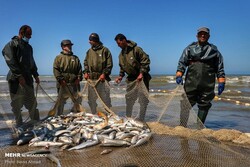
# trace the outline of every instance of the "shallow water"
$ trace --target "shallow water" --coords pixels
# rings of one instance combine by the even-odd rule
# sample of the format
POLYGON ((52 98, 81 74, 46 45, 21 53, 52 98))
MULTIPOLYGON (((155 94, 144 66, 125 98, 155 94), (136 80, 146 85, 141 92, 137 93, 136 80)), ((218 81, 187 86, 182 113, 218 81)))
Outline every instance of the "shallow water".
POLYGON ((233 129, 238 130, 242 132, 249 133, 250 131, 250 107, 248 106, 242 106, 234 104, 230 104, 221 102, 217 101, 219 102, 214 102, 213 105, 208 114, 205 124, 206 127, 214 130, 225 129, 233 129))

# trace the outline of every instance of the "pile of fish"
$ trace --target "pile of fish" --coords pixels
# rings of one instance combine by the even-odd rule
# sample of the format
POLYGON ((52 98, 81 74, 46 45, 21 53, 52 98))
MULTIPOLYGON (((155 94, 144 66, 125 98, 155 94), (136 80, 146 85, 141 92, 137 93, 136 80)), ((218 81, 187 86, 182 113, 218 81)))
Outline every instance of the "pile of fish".
POLYGON ((152 135, 152 133, 147 124, 130 118, 121 118, 117 116, 107 116, 99 111, 97 115, 82 112, 80 113, 71 113, 64 115, 54 117, 50 117, 36 125, 31 128, 24 130, 19 128, 19 137, 17 143, 17 145, 29 144, 29 146, 33 146, 51 147, 55 146, 60 147, 63 149, 72 150, 76 150, 100 144, 100 146, 114 147, 136 147, 148 142, 152 135))

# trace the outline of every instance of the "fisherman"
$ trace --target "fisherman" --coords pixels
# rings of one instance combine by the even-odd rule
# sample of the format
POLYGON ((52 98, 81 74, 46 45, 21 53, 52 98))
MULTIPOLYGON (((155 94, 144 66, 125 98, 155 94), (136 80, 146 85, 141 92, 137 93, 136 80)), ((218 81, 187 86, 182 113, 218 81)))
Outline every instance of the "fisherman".
MULTIPOLYGON (((123 34, 117 34, 115 38, 115 40, 118 46, 122 49, 119 55, 119 62, 120 70, 119 77, 114 81, 119 84, 125 75, 126 72, 127 76, 127 80, 126 78, 127 85, 127 89, 126 91, 128 92, 132 90, 136 85, 128 86, 136 80, 139 81, 143 81, 147 89, 148 92, 149 88, 149 82, 151 78, 151 75, 149 74, 150 68, 150 60, 148 55, 143 51, 141 47, 137 46, 137 43, 127 39, 123 34)), ((138 93, 137 95, 133 94, 128 94, 127 92, 126 96, 126 116, 131 118, 133 106, 135 102, 138 97, 138 93)), ((141 121, 144 121, 145 116, 147 107, 149 101, 146 97, 142 95, 143 96, 139 96, 140 109, 139 118, 137 118, 141 121)))
MULTIPOLYGON (((71 97, 71 98, 75 104, 81 105, 81 97, 77 94, 80 90, 80 82, 82 79, 82 67, 79 58, 75 55, 74 55, 72 51, 72 47, 73 43, 72 44, 71 40, 66 39, 61 41, 61 46, 62 50, 60 54, 55 58, 53 66, 53 72, 55 77, 57 81, 57 86, 58 98, 60 101, 57 111, 57 115, 59 115, 63 114, 64 106, 64 105, 69 97, 71 97)), ((73 112, 77 112, 77 108, 73 108, 72 110, 73 112)))
POLYGON ((105 79, 108 83, 111 80, 109 74, 110 76, 113 66, 112 56, 110 50, 106 47, 103 44, 100 40, 99 35, 96 33, 91 33, 89 37, 89 42, 91 46, 91 47, 86 53, 86 55, 84 61, 84 78, 87 80, 91 79, 90 80, 95 82, 100 79, 101 83, 96 83, 96 87, 91 87, 91 85, 88 89, 88 101, 92 114, 96 114, 97 113, 96 109, 97 105, 96 101, 98 97, 94 89, 96 89, 97 93, 100 95, 101 99, 109 109, 112 105, 111 104, 110 93, 109 89, 105 84, 105 79))
POLYGON ((11 100, 12 111, 14 114, 16 123, 16 127, 20 127, 23 123, 21 112, 21 108, 24 106, 28 110, 31 121, 39 121, 40 117, 39 116, 39 112, 37 108, 37 103, 36 98, 34 92, 33 80, 32 75, 34 78, 36 83, 39 84, 40 82, 38 71, 33 55, 33 49, 29 42, 32 35, 32 31, 31 27, 27 25, 23 25, 19 30, 19 35, 12 38, 11 41, 6 44, 2 51, 2 53, 9 68, 7 78, 11 100))
MULTIPOLYGON (((186 71, 185 83, 184 84, 184 89, 187 95, 189 101, 192 107, 198 102, 198 116, 202 123, 204 123, 206 119, 208 112, 212 105, 211 102, 215 95, 214 91, 215 85, 215 79, 217 76, 218 84, 218 95, 221 95, 224 89, 225 85, 225 78, 223 58, 221 54, 215 45, 209 43, 208 41, 210 36, 210 32, 209 28, 205 27, 198 28, 197 37, 198 41, 191 44, 186 47, 183 52, 181 56, 177 67, 176 78, 176 83, 180 85, 183 81, 182 78, 186 71)), ((186 121, 183 122, 184 118, 181 117, 181 125, 186 126, 186 121)))

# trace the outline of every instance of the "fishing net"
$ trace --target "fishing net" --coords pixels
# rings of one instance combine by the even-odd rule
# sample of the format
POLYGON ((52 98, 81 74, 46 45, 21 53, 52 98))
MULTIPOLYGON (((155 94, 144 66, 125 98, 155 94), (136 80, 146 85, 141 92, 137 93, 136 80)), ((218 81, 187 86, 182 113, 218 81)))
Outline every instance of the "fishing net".
MULTIPOLYGON (((110 119, 113 116, 126 119, 126 112, 131 111, 131 117, 136 120, 141 119, 145 114, 145 121, 153 134, 151 138, 144 144, 137 147, 108 147, 113 151, 107 154, 100 154, 104 150, 108 148, 99 145, 77 150, 63 150, 59 147, 50 147, 51 154, 55 156, 60 163, 57 166, 105 166, 109 167, 142 166, 158 166, 232 166, 250 166, 250 161, 248 161, 250 140, 246 134, 236 130, 231 130, 223 129, 215 131, 210 129, 206 129, 202 122, 197 118, 197 114, 192 108, 189 103, 182 86, 178 86, 171 90, 147 90, 143 82, 133 82, 127 83, 123 81, 119 84, 112 82, 102 82, 98 80, 96 81, 85 81, 81 83, 81 90, 77 96, 81 97, 81 104, 85 112, 96 114, 99 112, 105 113, 110 119)), ((18 157, 17 153, 23 153, 29 151, 40 149, 26 145, 17 146, 14 130, 15 120, 10 105, 10 98, 8 90, 2 86, 0 87, 2 93, 0 109, 1 115, 0 162, 0 166, 38 166, 36 165, 56 166, 55 161, 54 162, 46 156, 26 157, 18 157)), ((45 118, 49 111, 53 110, 58 100, 56 90, 48 88, 53 84, 46 82, 41 82, 41 84, 34 88, 35 96, 37 100, 37 109, 39 109, 40 117, 45 118)), ((79 104, 70 97, 64 106, 63 114, 67 114, 71 112, 75 102, 79 104)), ((22 111, 22 119, 28 124, 31 120, 27 109, 23 106, 22 111)), ((54 83, 56 81, 49 81, 54 83)), ((75 96, 72 98, 79 98, 75 96)))

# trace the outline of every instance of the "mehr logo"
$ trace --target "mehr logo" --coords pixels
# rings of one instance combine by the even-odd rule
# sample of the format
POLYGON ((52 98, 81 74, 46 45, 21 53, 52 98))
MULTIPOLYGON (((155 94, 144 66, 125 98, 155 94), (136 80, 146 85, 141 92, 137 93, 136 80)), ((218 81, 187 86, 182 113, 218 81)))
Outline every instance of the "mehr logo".
POLYGON ((48 155, 46 154, 27 154, 23 153, 25 154, 21 153, 5 153, 5 157, 11 158, 18 157, 45 157, 48 155))
POLYGON ((21 153, 5 153, 5 157, 21 157, 21 153))

